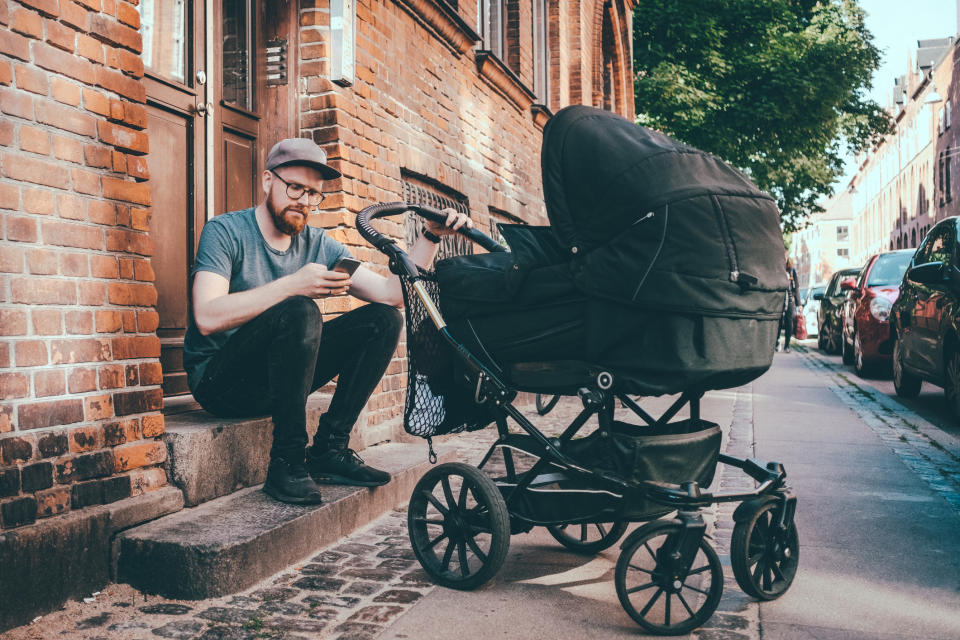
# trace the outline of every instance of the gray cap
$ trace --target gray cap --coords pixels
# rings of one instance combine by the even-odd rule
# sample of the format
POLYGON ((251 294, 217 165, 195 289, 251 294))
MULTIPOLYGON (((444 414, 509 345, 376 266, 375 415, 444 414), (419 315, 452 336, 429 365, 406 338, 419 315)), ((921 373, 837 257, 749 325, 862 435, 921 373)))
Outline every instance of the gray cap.
POLYGON ((288 165, 303 165, 310 166, 320 171, 323 179, 330 180, 341 177, 341 173, 328 165, 325 152, 315 143, 311 140, 306 138, 287 138, 274 145, 266 157, 266 169, 271 170, 288 165))

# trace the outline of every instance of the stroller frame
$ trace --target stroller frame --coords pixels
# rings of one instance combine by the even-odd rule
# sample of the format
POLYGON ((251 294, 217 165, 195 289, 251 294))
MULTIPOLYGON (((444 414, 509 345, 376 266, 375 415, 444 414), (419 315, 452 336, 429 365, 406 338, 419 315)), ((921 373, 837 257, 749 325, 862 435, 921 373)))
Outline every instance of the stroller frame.
MULTIPOLYGON (((474 402, 488 405, 498 429, 498 437, 477 467, 454 462, 438 465, 426 473, 414 489, 408 509, 408 527, 414 553, 433 581, 450 588, 473 589, 493 578, 505 559, 511 534, 530 531, 534 526, 545 526, 555 539, 574 552, 594 554, 615 544, 633 521, 649 521, 626 537, 616 568, 615 583, 622 607, 646 631, 661 635, 682 635, 703 624, 718 606, 724 583, 721 562, 710 544, 700 509, 716 503, 738 502, 730 553, 731 563, 738 585, 751 596, 765 600, 777 598, 788 589, 796 574, 799 546, 795 523, 796 497, 786 483, 783 464, 718 454, 718 462, 740 469, 759 484, 751 492, 705 493, 695 480, 676 484, 648 480, 632 481, 603 470, 588 468, 565 452, 576 434, 596 415, 600 437, 606 437, 614 425, 616 400, 646 423, 635 428, 664 428, 686 406, 691 420, 699 422, 701 390, 687 390, 657 418, 647 413, 629 395, 615 391, 614 374, 602 370, 575 391, 584 407, 558 438, 547 437, 512 404, 518 394, 451 334, 438 307, 423 284, 419 270, 406 253, 370 225, 372 219, 410 211, 430 220, 445 221, 446 215, 434 209, 400 202, 374 205, 358 213, 357 226, 362 236, 389 258, 389 269, 407 283, 444 339, 474 377, 474 402), (588 484, 603 506, 593 513, 561 513, 548 518, 536 517, 530 506, 543 499, 546 491, 564 495, 564 489, 542 489, 572 479, 588 484), (497 450, 502 451, 502 476, 485 473, 497 450), (531 468, 520 471, 515 452, 536 458, 531 468), (524 434, 510 433, 507 418, 512 418, 524 434), (648 512, 631 512, 631 504, 646 503, 648 512), (566 532, 569 526, 580 527, 579 536, 566 532), (675 510, 676 517, 651 519, 675 510), (674 596, 679 605, 670 610, 674 596)), ((473 229, 462 229, 460 233, 490 251, 504 251, 496 241, 473 229)), ((437 461, 429 436, 431 462, 437 461)))

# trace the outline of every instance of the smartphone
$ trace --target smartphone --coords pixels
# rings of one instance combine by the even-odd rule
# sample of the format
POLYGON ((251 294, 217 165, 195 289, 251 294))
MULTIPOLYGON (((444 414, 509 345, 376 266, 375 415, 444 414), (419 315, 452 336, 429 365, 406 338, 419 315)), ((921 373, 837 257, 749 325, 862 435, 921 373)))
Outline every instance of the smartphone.
POLYGON ((361 261, 348 257, 340 259, 332 270, 352 275, 361 264, 361 261))

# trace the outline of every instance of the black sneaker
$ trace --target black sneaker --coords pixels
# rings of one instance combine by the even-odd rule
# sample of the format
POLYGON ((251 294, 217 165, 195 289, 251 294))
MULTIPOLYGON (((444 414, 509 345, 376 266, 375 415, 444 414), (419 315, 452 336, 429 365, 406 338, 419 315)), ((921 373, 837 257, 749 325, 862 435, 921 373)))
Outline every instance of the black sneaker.
POLYGON ((320 483, 328 483, 361 486, 378 486, 386 484, 390 481, 391 477, 389 473, 368 466, 351 448, 332 449, 320 454, 315 454, 308 448, 307 455, 307 466, 313 479, 320 483))
POLYGON ((280 459, 275 459, 270 462, 263 490, 266 494, 281 502, 296 504, 320 504, 322 500, 320 487, 314 482, 307 470, 306 465, 302 462, 290 462, 280 459))

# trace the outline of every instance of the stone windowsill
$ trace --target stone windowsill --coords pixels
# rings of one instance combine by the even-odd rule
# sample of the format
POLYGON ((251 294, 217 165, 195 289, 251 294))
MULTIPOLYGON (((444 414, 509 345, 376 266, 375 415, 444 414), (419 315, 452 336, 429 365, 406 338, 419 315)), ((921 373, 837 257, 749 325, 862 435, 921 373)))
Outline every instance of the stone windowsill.
POLYGON ((542 130, 546 124, 553 116, 552 112, 546 105, 534 103, 529 107, 533 118, 534 123, 538 128, 542 130))
POLYGON ((410 13, 431 31, 454 52, 461 55, 469 51, 480 39, 476 33, 453 8, 448 5, 442 0, 395 0, 399 5, 410 13))
POLYGON ((535 98, 534 94, 524 85, 517 75, 489 50, 476 50, 475 55, 477 67, 480 74, 496 90, 505 97, 521 112, 525 111, 531 107, 535 98))

